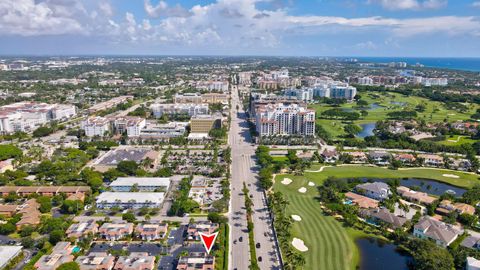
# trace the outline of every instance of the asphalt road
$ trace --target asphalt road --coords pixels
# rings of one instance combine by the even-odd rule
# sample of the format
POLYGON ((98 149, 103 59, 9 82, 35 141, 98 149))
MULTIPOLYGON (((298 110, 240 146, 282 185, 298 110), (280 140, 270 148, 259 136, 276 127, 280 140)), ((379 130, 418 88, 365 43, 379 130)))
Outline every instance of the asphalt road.
POLYGON ((281 269, 278 257, 278 250, 272 232, 272 226, 263 192, 262 189, 257 187, 257 174, 258 170, 254 161, 255 151, 255 146, 252 144, 248 126, 242 106, 235 88, 232 88, 232 110, 231 117, 232 121, 229 136, 229 144, 232 149, 232 193, 230 217, 229 221, 231 229, 230 269, 248 269, 250 262, 246 216, 244 201, 244 196, 242 192, 243 184, 245 181, 249 190, 254 206, 253 220, 254 224, 254 237, 257 256, 263 259, 258 262, 260 269, 281 269), (240 109, 237 113, 237 104, 240 109), (238 241, 241 236, 243 241, 238 241))

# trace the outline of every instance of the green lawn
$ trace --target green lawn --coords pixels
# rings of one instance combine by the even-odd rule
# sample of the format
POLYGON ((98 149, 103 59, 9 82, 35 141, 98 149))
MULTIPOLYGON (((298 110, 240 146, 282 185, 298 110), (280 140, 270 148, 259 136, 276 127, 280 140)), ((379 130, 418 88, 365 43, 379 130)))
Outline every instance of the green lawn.
MULTIPOLYGON (((411 177, 431 179, 452 184, 463 187, 470 187, 480 182, 476 175, 453 171, 418 168, 396 171, 377 167, 355 166, 327 167, 321 172, 306 172, 304 176, 282 175, 276 175, 274 189, 283 193, 289 202, 286 210, 288 215, 299 215, 303 220, 294 223, 293 230, 293 236, 302 239, 309 250, 305 253, 306 263, 305 270, 322 269, 355 269, 359 262, 359 252, 355 244, 355 239, 366 235, 364 233, 350 228, 346 228, 332 217, 323 215, 319 203, 315 198, 317 194, 317 189, 308 185, 309 182, 313 182, 317 185, 321 185, 329 176, 334 176, 339 178, 350 177, 395 178, 411 177), (286 177, 293 179, 292 183, 286 186, 280 183, 286 177), (461 177, 457 179, 445 177, 442 174, 454 174, 461 177), (297 192, 300 187, 306 187, 308 192, 304 193, 297 192)), ((316 166, 311 170, 316 170, 320 166, 316 166)))
POLYGON ((454 136, 448 136, 445 140, 437 142, 444 145, 454 146, 453 145, 472 144, 476 142, 476 141, 472 139, 468 136, 452 135, 454 136))
POLYGON ((288 215, 296 214, 301 216, 302 221, 294 222, 293 229, 293 235, 298 238, 303 240, 305 244, 309 249, 305 254, 306 264, 304 270, 325 269, 335 269, 344 270, 355 269, 355 265, 358 265, 359 253, 354 242, 347 229, 332 217, 322 215, 322 211, 319 207, 319 203, 315 199, 316 190, 315 187, 308 187, 308 192, 304 194, 299 193, 297 189, 302 186, 307 186, 306 180, 302 177, 298 177, 288 176, 295 181, 288 186, 285 186, 279 183, 283 177, 279 176, 276 179, 275 189, 282 192, 290 203, 286 210, 288 215))
MULTIPOLYGON (((386 92, 387 93, 373 92, 360 92, 361 98, 371 104, 375 103, 382 107, 371 110, 367 110, 369 115, 355 122, 355 124, 370 123, 387 119, 388 112, 398 111, 406 109, 411 110, 416 110, 415 106, 423 103, 426 107, 425 112, 418 112, 418 119, 422 119, 428 122, 443 122, 446 118, 449 122, 469 119, 478 107, 476 104, 468 104, 469 111, 465 113, 461 113, 454 110, 446 109, 441 102, 433 101, 419 97, 406 97, 398 93, 386 92)), ((336 120, 317 119, 317 123, 323 126, 332 136, 337 138, 344 134, 342 121, 336 120)), ((315 104, 308 107, 315 109, 318 117, 324 111, 334 107, 323 104, 315 104)), ((356 103, 342 104, 341 108, 360 112, 361 109, 357 107, 356 103)))
MULTIPOLYGON (((436 180, 440 182, 444 182, 450 184, 460 187, 464 187, 468 188, 480 183, 479 177, 478 175, 457 171, 428 168, 405 168, 397 170, 392 170, 380 167, 360 166, 340 166, 336 167, 328 167, 319 173, 306 172, 305 177, 317 184, 321 184, 326 179, 331 176, 339 178, 361 177, 374 178, 420 178, 436 180), (443 174, 451 174, 459 176, 459 178, 452 178, 443 176, 443 174)), ((319 169, 317 165, 313 170, 319 169)))

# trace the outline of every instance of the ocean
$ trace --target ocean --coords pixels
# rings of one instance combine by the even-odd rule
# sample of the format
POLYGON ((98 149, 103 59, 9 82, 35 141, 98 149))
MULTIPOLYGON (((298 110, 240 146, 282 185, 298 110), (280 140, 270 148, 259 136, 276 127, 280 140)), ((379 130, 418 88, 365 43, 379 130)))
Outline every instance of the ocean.
POLYGON ((405 62, 410 65, 414 65, 418 63, 422 64, 426 67, 441 68, 456 70, 471 71, 476 72, 480 72, 480 58, 424 58, 402 57, 352 57, 357 59, 362 62, 386 63, 393 62, 405 62))

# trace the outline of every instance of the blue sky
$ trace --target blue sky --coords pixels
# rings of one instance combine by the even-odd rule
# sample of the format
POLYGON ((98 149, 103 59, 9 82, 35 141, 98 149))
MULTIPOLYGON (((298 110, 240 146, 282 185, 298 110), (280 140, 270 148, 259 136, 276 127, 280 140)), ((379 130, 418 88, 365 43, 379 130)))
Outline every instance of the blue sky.
POLYGON ((66 55, 71 54, 207 55, 281 55, 304 56, 403 56, 426 57, 480 57, 480 0, 200 0, 168 1, 152 0, 0 0, 0 54, 66 55))

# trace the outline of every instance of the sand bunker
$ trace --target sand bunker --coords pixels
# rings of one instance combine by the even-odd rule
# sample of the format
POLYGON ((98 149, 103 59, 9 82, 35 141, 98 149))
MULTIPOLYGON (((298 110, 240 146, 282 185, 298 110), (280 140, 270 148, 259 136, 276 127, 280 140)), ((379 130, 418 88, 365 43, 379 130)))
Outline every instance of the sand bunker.
POLYGON ((302 193, 306 193, 307 189, 304 187, 302 187, 298 189, 298 192, 302 193))
POLYGON ((450 178, 460 178, 460 176, 452 174, 443 174, 442 176, 450 178))
POLYGON ((308 185, 313 187, 314 185, 315 187, 315 183, 311 182, 309 182, 308 185))
POLYGON ((305 245, 303 240, 297 238, 293 238, 292 245, 298 250, 302 252, 304 252, 308 251, 308 247, 306 246, 305 245))
POLYGON ((296 215, 291 215, 292 219, 295 221, 301 221, 302 220, 300 216, 296 215))
POLYGON ((285 178, 280 182, 284 185, 288 185, 293 182, 292 181, 290 178, 285 178))

